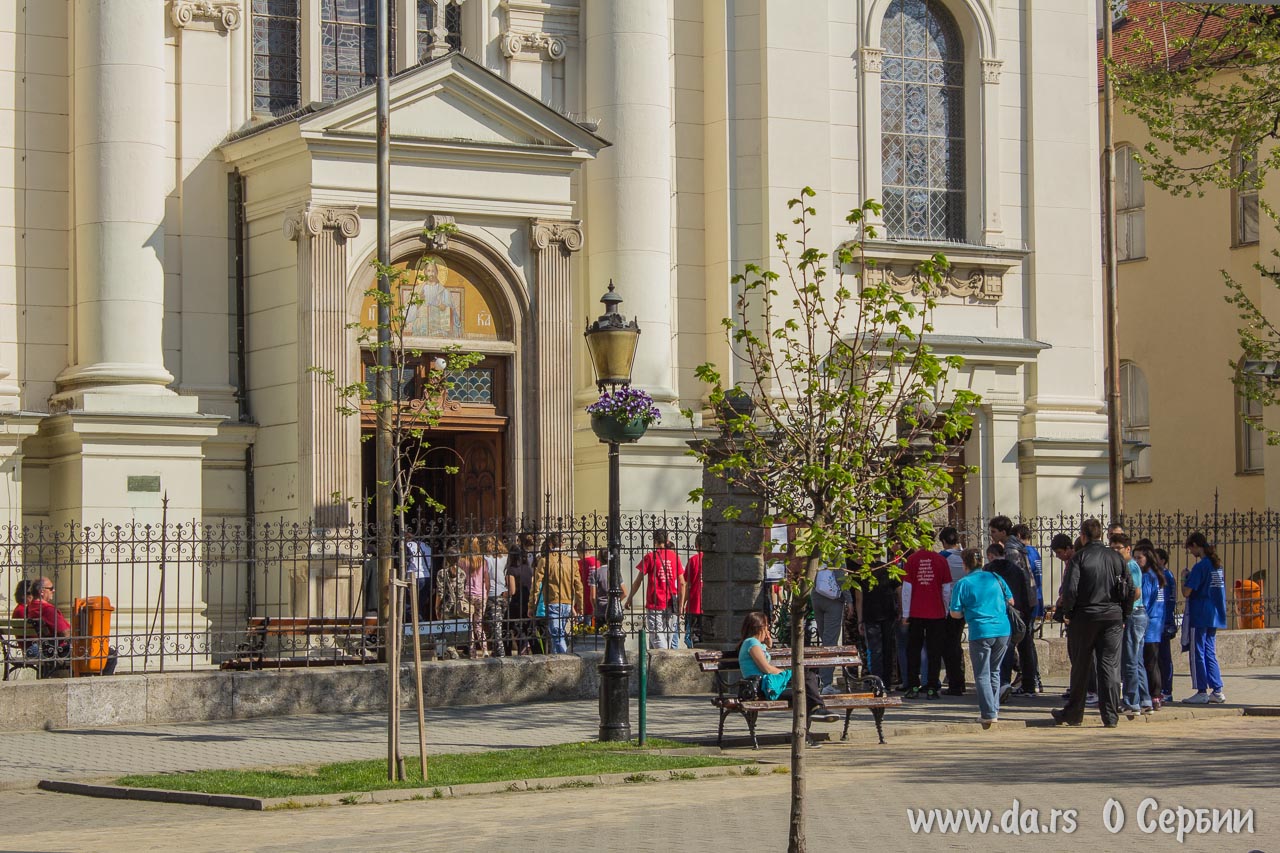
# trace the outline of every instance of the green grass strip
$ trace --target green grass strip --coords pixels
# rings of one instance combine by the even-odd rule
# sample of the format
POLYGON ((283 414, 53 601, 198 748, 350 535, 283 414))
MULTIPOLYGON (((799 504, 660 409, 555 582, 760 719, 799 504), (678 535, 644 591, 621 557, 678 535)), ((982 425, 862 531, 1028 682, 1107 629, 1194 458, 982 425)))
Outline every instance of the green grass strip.
POLYGON ((461 784, 618 773, 638 774, 650 771, 677 770, 700 767, 738 765, 753 762, 712 756, 655 754, 652 750, 680 748, 686 744, 651 739, 643 751, 634 745, 591 742, 485 752, 429 755, 427 782, 420 778, 416 757, 405 756, 409 779, 403 782, 388 782, 384 759, 344 762, 308 767, 287 767, 265 770, 206 770, 164 774, 130 775, 116 780, 116 785, 272 798, 391 789, 457 785, 461 784))

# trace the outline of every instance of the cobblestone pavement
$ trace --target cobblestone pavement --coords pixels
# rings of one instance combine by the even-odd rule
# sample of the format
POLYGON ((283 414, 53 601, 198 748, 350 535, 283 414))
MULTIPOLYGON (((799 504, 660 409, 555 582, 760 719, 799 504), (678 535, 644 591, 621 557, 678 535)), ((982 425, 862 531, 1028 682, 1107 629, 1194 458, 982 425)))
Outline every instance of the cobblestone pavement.
MULTIPOLYGON (((249 720, 0 734, 0 788, 28 788, 41 778, 94 779, 127 773, 316 763, 385 756, 385 718, 378 714, 300 716, 249 720)), ((431 710, 427 714, 428 752, 439 753, 527 746, 595 739, 599 720, 595 700, 504 706, 478 706, 431 710)), ((649 735, 690 740, 714 738, 717 716, 704 697, 661 697, 649 702, 649 735)), ((974 723, 977 701, 971 696, 930 701, 920 700, 889 712, 885 725, 891 744, 921 727, 953 723, 974 723)), ((1280 706, 1280 668, 1243 670, 1225 675, 1229 706, 1243 704, 1280 706)), ((1061 684, 1049 683, 1044 697, 1012 700, 1001 713, 1005 720, 1047 719, 1049 709, 1060 703, 1061 684)), ((402 740, 406 754, 416 756, 416 717, 408 711, 402 719, 402 740)), ((758 725, 763 733, 789 733, 790 717, 785 714, 765 714, 758 725)), ((850 738, 867 741, 875 737, 868 713, 856 712, 850 738)), ((726 735, 746 735, 746 725, 735 715, 726 723, 726 735)), ((840 725, 824 726, 838 737, 840 725)), ((636 703, 632 702, 632 723, 636 725, 636 703)), ((1180 678, 1177 686, 1185 690, 1186 678, 1180 678)))
MULTIPOLYGON (((808 833, 811 851, 910 850, 1055 851, 1085 843, 1095 850, 1274 851, 1280 838, 1280 790, 1274 780, 1280 753, 1280 719, 1234 717, 1127 726, 1115 730, 1022 728, 900 739, 883 746, 865 743, 827 746, 810 753, 808 833), (908 827, 906 808, 973 808, 993 810, 997 825, 1016 800, 1023 814, 1034 808, 1037 827, 1049 824, 1051 809, 1077 809, 1075 832, 1016 837, 1008 834, 913 834, 908 827), (1253 835, 1193 835, 1180 845, 1173 836, 1141 832, 1137 807, 1146 796, 1156 798, 1160 808, 1253 808, 1253 835), (1112 796, 1124 806, 1125 824, 1117 835, 1107 831, 1103 814, 1112 796)), ((3 846, 30 851, 283 851, 304 850, 409 851, 556 851, 586 849, 629 851, 740 849, 779 851, 786 848, 788 777, 766 769, 760 776, 495 795, 449 800, 334 807, 260 813, 81 798, 27 790, 0 792, 0 810, 28 818, 11 823, 3 846)), ((785 763, 785 748, 762 749, 763 759, 785 763)))

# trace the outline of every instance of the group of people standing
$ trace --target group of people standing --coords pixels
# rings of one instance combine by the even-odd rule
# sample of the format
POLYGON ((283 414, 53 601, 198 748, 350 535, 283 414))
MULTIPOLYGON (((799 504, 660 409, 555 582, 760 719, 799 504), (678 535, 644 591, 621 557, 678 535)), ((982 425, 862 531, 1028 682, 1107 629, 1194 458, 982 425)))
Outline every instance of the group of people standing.
MULTIPOLYGON (((891 689, 902 688, 906 699, 937 699, 943 694, 942 673, 945 668, 947 695, 965 695, 967 676, 962 648, 966 623, 969 630, 969 654, 984 725, 997 720, 999 701, 1014 692, 1016 670, 1019 695, 1034 695, 1041 689, 1037 658, 1031 636, 1020 636, 1010 645, 1011 629, 1006 607, 1013 607, 1025 625, 1042 612, 1041 555, 1025 541, 1031 537, 1029 529, 999 515, 989 523, 990 544, 984 553, 976 548, 963 548, 958 530, 948 526, 939 532, 940 550, 894 548, 888 561, 873 568, 868 579, 853 582, 849 611, 853 632, 865 641, 869 671, 891 689), (901 572, 890 570, 897 563, 901 572)), ((823 582, 821 572, 814 593, 814 609, 824 645, 829 644, 818 596, 822 594, 823 582)))
POLYGON ((1181 636, 1180 646, 1190 654, 1193 694, 1182 701, 1191 705, 1226 702, 1215 646, 1217 630, 1226 628, 1225 572, 1219 557, 1202 532, 1192 532, 1184 544, 1195 563, 1182 573, 1180 585, 1186 606, 1180 632, 1175 617, 1178 587, 1168 566, 1168 554, 1145 538, 1134 543, 1120 525, 1112 525, 1104 545, 1102 526, 1096 519, 1086 519, 1075 542, 1062 533, 1051 543, 1055 554, 1067 564, 1056 612, 1066 626, 1072 676, 1064 707, 1053 711, 1054 720, 1063 725, 1081 725, 1085 707, 1096 702, 1105 727, 1115 727, 1120 714, 1150 714, 1172 699, 1172 639, 1181 636))
MULTIPOLYGON (((467 653, 472 657, 531 654, 535 652, 566 653, 573 624, 580 623, 598 631, 605 624, 609 585, 607 555, 603 550, 592 554, 585 541, 578 540, 570 551, 562 532, 551 532, 539 543, 533 533, 521 533, 510 544, 495 536, 462 537, 438 555, 427 540, 410 536, 405 539, 405 576, 417 589, 419 621, 466 620, 471 626, 467 653)), ((652 532, 653 545, 635 568, 645 586, 645 616, 651 648, 680 648, 681 628, 686 646, 692 648, 700 631, 702 578, 701 535, 695 541, 695 551, 684 566, 666 529, 652 532)), ((625 581, 619 589, 629 608, 640 584, 629 593, 625 581)), ((405 622, 412 619, 410 600, 405 600, 405 622)))

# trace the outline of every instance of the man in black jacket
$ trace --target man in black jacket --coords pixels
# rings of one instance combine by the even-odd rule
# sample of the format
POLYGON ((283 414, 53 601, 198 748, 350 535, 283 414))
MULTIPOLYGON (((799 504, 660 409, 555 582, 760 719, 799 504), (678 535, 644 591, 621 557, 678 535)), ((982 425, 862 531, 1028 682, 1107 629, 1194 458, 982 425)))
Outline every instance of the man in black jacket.
POLYGON ((1102 526, 1096 519, 1086 519, 1080 527, 1084 547, 1077 550, 1064 575, 1061 606, 1068 626, 1068 649, 1071 662, 1070 695, 1064 708, 1052 710, 1052 715, 1059 724, 1078 726, 1082 723, 1091 664, 1096 664, 1100 713, 1105 727, 1117 726, 1120 701, 1120 652, 1123 633, 1123 617, 1120 605, 1113 599, 1114 579, 1127 570, 1121 557, 1102 543, 1102 526))

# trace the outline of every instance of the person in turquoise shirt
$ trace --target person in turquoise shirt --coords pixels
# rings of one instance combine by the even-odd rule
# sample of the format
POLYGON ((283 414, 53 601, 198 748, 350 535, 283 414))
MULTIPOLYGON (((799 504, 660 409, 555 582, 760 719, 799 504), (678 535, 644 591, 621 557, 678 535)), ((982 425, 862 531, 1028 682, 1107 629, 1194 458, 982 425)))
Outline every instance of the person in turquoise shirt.
MULTIPOLYGON (((747 613, 742 626, 742 638, 738 651, 739 667, 743 678, 759 677, 761 681, 761 693, 766 700, 783 699, 790 703, 795 697, 790 686, 792 672, 772 665, 769 650, 772 640, 768 619, 759 611, 747 613)), ((806 668, 804 677, 806 688, 806 710, 810 720, 821 722, 837 722, 840 718, 823 706, 816 669, 806 668)))
POLYGON ((979 722, 987 729, 998 720, 1001 663, 1009 643, 1011 628, 1005 605, 1013 604, 1013 595, 1003 578, 991 571, 977 571, 981 564, 981 552, 977 549, 966 549, 962 555, 968 574, 953 584, 948 609, 951 617, 967 621, 969 628, 969 650, 980 711, 979 722))
POLYGON ((1130 612, 1124 623, 1122 646, 1122 709, 1131 715, 1151 713, 1155 708, 1150 694, 1143 652, 1145 635, 1149 620, 1141 594, 1142 586, 1142 570, 1138 563, 1133 559, 1131 541, 1127 534, 1117 533, 1110 538, 1109 545, 1123 557, 1132 579, 1135 596, 1130 612))
POLYGON ((1203 533, 1195 532, 1190 535, 1186 543, 1187 550, 1198 562, 1184 575, 1182 585, 1186 601, 1184 618, 1188 621, 1191 633, 1191 674, 1196 693, 1183 701, 1190 704, 1224 703, 1223 683, 1216 655, 1216 630, 1226 628, 1225 576, 1221 561, 1213 547, 1209 545, 1203 533))

